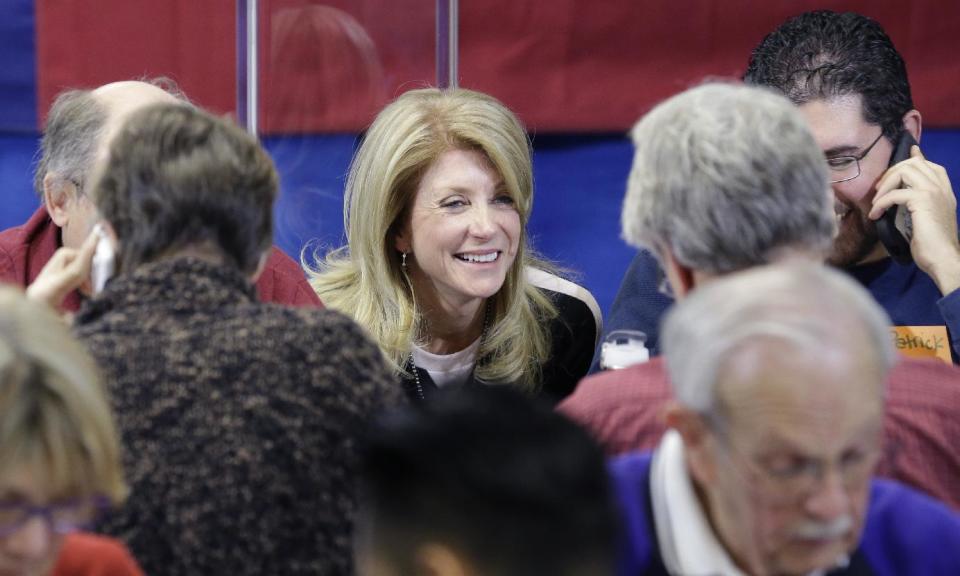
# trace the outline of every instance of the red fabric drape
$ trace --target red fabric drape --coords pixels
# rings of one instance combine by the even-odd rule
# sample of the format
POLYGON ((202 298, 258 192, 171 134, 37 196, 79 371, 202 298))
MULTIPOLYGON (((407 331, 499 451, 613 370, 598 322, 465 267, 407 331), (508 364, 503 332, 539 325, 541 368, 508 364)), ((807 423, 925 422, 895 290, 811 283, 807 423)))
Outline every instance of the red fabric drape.
MULTIPOLYGON (((652 2, 573 0, 466 0, 460 3, 461 85, 487 91, 515 110, 532 131, 623 131, 656 102, 708 76, 739 76, 754 44, 789 15, 816 8, 859 11, 877 19, 884 26, 907 61, 915 99, 927 126, 960 126, 960 2, 933 0, 902 2, 853 1, 657 0, 652 2)), ((332 0, 320 3, 300 0, 261 1, 261 131, 265 133, 356 131, 367 125, 381 105, 405 89, 434 83, 434 2, 427 0, 332 0)), ((235 94, 235 2, 182 0, 37 0, 38 108, 42 117, 56 93, 64 87, 93 86, 112 80, 155 75, 170 75, 197 103, 223 113, 233 110, 235 94)))

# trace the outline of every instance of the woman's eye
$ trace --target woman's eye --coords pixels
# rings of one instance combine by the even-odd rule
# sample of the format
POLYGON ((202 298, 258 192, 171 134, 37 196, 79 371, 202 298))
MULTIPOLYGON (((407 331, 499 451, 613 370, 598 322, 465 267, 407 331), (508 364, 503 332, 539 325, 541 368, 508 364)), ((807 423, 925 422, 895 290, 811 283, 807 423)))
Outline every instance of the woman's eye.
POLYGON ((512 206, 515 204, 514 199, 510 196, 506 194, 502 194, 497 196, 494 200, 495 203, 512 206))
POLYGON ((440 206, 444 208, 457 208, 465 206, 466 202, 461 199, 455 198, 453 199, 448 199, 441 202, 440 206))

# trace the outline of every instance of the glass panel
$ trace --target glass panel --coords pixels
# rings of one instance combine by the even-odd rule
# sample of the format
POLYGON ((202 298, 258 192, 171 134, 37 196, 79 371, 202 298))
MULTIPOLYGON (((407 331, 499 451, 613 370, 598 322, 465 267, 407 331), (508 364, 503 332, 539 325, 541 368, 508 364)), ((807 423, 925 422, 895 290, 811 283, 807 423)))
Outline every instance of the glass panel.
POLYGON ((235 98, 234 30, 235 20, 234 2, 198 2, 194 0, 98 0, 93 4, 86 0, 35 1, 31 0, 4 0, 4 14, 0 31, 3 44, 0 80, 0 120, 5 130, 0 136, 0 171, 6 202, 0 217, 0 228, 22 224, 40 204, 32 185, 33 160, 37 150, 37 138, 53 99, 61 91, 73 88, 92 88, 115 81, 164 76, 171 78, 196 104, 220 114, 233 111, 235 98))
POLYGON ((343 185, 357 137, 387 102, 406 89, 435 84, 435 2, 420 0, 269 0, 260 2, 260 135, 282 175, 282 194, 276 208, 276 244, 296 259, 305 243, 313 242, 324 250, 343 244, 342 210, 343 185))

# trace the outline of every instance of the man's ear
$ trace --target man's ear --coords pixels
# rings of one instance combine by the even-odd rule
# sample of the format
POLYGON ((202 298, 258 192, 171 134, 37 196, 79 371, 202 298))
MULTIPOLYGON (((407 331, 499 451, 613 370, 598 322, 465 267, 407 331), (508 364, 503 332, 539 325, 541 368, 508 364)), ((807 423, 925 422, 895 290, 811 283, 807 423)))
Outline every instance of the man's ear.
POLYGON ((915 140, 919 143, 921 139, 922 125, 922 120, 920 112, 914 108, 905 113, 902 120, 904 128, 913 136, 915 140))
POLYGON ((457 554, 448 546, 438 543, 429 542, 418 547, 414 560, 418 573, 427 576, 471 576, 473 572, 466 561, 457 554))
POLYGON ((691 475, 700 485, 712 483, 716 477, 716 463, 713 456, 713 435, 704 418, 701 414, 686 407, 675 401, 670 401, 664 410, 664 416, 667 426, 677 431, 683 440, 685 457, 691 475))
POLYGON ((48 172, 43 178, 43 200, 47 210, 56 226, 62 228, 68 223, 72 209, 77 199, 79 192, 76 185, 69 181, 56 177, 48 172))
POLYGON ((694 271, 690 268, 680 263, 669 249, 660 250, 661 258, 661 263, 675 297, 679 299, 686 297, 689 293, 696 285, 694 271))

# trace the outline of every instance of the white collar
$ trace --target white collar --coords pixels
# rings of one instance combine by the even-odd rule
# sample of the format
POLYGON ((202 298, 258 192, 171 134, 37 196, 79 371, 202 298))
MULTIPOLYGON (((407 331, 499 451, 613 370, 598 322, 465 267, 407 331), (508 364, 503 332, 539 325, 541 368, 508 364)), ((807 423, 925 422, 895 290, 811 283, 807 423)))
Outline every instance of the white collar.
POLYGON ((685 463, 683 440, 676 430, 667 430, 654 455, 651 470, 651 488, 655 527, 663 561, 669 573, 693 576, 704 576, 720 574, 727 576, 744 576, 743 572, 736 566, 714 534, 697 498, 685 463))
MULTIPOLYGON (((745 576, 744 572, 737 567, 714 533, 698 500, 685 462, 683 441, 679 433, 671 429, 666 432, 656 450, 651 467, 651 489, 655 528, 664 564, 670 574, 680 574, 692 576, 704 576, 720 574, 727 576, 745 576)), ((845 556, 838 560, 837 567, 847 566, 850 557, 845 556)), ((824 576, 827 570, 815 570, 806 576, 824 576)))

